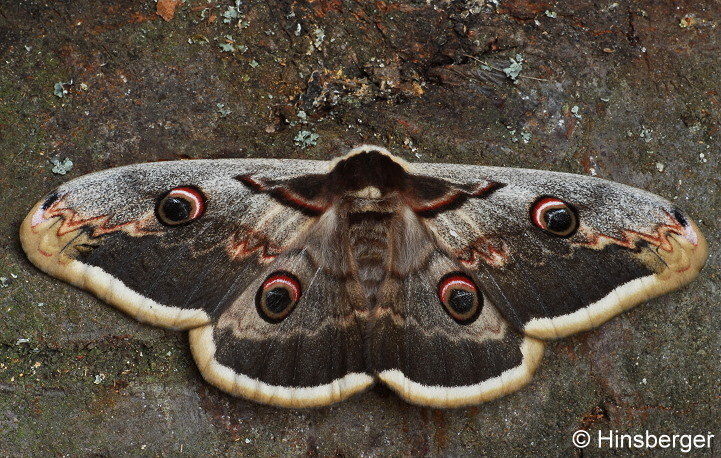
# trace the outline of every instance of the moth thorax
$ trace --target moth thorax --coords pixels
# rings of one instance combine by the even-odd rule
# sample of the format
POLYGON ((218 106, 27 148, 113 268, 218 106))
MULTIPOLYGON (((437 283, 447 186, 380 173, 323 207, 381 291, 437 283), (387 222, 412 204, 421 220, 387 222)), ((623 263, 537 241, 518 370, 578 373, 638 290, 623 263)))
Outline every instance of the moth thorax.
POLYGON ((398 212, 400 202, 397 193, 383 194, 379 189, 372 187, 368 187, 358 192, 360 195, 353 194, 344 196, 346 210, 351 218, 358 216, 362 218, 364 213, 373 213, 385 214, 389 217, 398 212))

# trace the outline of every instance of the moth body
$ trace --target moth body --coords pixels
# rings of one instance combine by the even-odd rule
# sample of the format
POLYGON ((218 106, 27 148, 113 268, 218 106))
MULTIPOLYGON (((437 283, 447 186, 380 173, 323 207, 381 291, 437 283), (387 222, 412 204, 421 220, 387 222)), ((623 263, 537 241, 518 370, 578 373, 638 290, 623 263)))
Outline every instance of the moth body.
POLYGON ((693 220, 675 205, 646 191, 591 177, 544 171, 453 164, 407 163, 380 147, 364 145, 333 161, 249 159, 197 160, 131 165, 90 174, 64 184, 37 203, 22 223, 19 236, 29 259, 43 271, 89 291, 141 321, 170 328, 190 330, 191 350, 204 378, 224 391, 260 402, 289 407, 318 406, 340 401, 380 381, 411 402, 441 408, 480 403, 511 392, 528 383, 542 356, 544 341, 591 329, 640 302, 681 287, 697 276, 707 257, 706 241, 693 220))

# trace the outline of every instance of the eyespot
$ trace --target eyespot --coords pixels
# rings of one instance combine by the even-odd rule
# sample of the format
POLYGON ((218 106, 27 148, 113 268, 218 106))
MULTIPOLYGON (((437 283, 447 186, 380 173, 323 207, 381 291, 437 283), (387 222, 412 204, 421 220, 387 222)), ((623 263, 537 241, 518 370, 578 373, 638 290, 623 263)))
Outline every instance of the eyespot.
POLYGON ((557 198, 548 196, 543 196, 537 200, 531 207, 530 216, 534 225, 547 232, 560 237, 569 237, 574 234, 578 227, 578 218, 575 209, 569 204, 557 198))
POLYGON ((479 316, 482 309, 482 296, 475 284, 468 276, 460 273, 452 273, 442 278, 438 286, 438 296, 446 311, 457 323, 464 325, 474 322, 479 316))
POLYGON ((205 198, 198 188, 187 186, 172 189, 160 198, 156 206, 156 215, 159 221, 164 225, 175 226, 186 224, 202 216, 205 210, 205 198))
POLYGON ((263 282, 256 295, 256 308, 261 318, 270 323, 277 323, 283 320, 292 312, 301 296, 302 292, 300 283, 298 279, 289 272, 279 271, 272 274, 263 282))

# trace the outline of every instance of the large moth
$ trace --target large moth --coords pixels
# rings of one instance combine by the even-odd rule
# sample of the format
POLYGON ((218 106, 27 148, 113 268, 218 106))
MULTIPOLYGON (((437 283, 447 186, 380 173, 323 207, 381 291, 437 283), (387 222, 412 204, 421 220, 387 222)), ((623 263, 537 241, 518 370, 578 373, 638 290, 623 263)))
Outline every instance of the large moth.
POLYGON ((380 381, 412 403, 438 407, 453 407, 479 403, 512 392, 528 382, 541 359, 545 341, 593 328, 638 303, 686 284, 698 274, 707 257, 707 244, 694 222, 673 204, 651 193, 598 178, 546 171, 450 164, 406 163, 383 148, 364 145, 333 161, 248 159, 192 160, 132 165, 89 174, 66 183, 38 202, 23 222, 19 236, 28 258, 43 271, 86 290, 144 323, 189 331, 191 351, 205 380, 225 391, 259 402, 290 407, 327 405, 344 399, 380 381))

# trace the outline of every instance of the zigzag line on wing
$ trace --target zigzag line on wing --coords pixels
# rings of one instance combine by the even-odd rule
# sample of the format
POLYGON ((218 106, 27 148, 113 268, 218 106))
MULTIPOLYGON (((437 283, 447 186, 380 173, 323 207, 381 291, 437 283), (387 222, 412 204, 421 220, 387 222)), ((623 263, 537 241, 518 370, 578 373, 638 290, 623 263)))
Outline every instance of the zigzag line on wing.
POLYGON ((246 225, 241 225, 233 234, 227 246, 227 250, 232 259, 242 259, 256 252, 259 252, 260 259, 264 261, 270 261, 282 253, 283 247, 272 242, 266 235, 259 231, 254 230, 250 227, 246 225))
POLYGON ((587 239, 586 241, 577 242, 578 245, 598 249, 602 248, 609 244, 615 244, 630 249, 638 249, 640 241, 645 241, 657 248, 669 252, 673 251, 673 246, 667 237, 669 233, 680 235, 685 234, 684 227, 676 221, 671 215, 667 213, 672 224, 659 224, 653 231, 648 233, 629 229, 621 229, 619 238, 601 233, 584 233, 587 239))
POLYGON ((60 207, 64 201, 64 197, 51 205, 43 214, 46 219, 55 218, 59 218, 61 222, 56 231, 56 236, 61 237, 82 227, 88 227, 92 229, 91 237, 98 237, 113 232, 122 231, 134 236, 140 236, 155 233, 155 231, 144 228, 142 219, 129 221, 124 223, 113 225, 107 225, 108 221, 112 218, 113 214, 108 214, 87 218, 80 217, 77 211, 68 207, 60 207))

